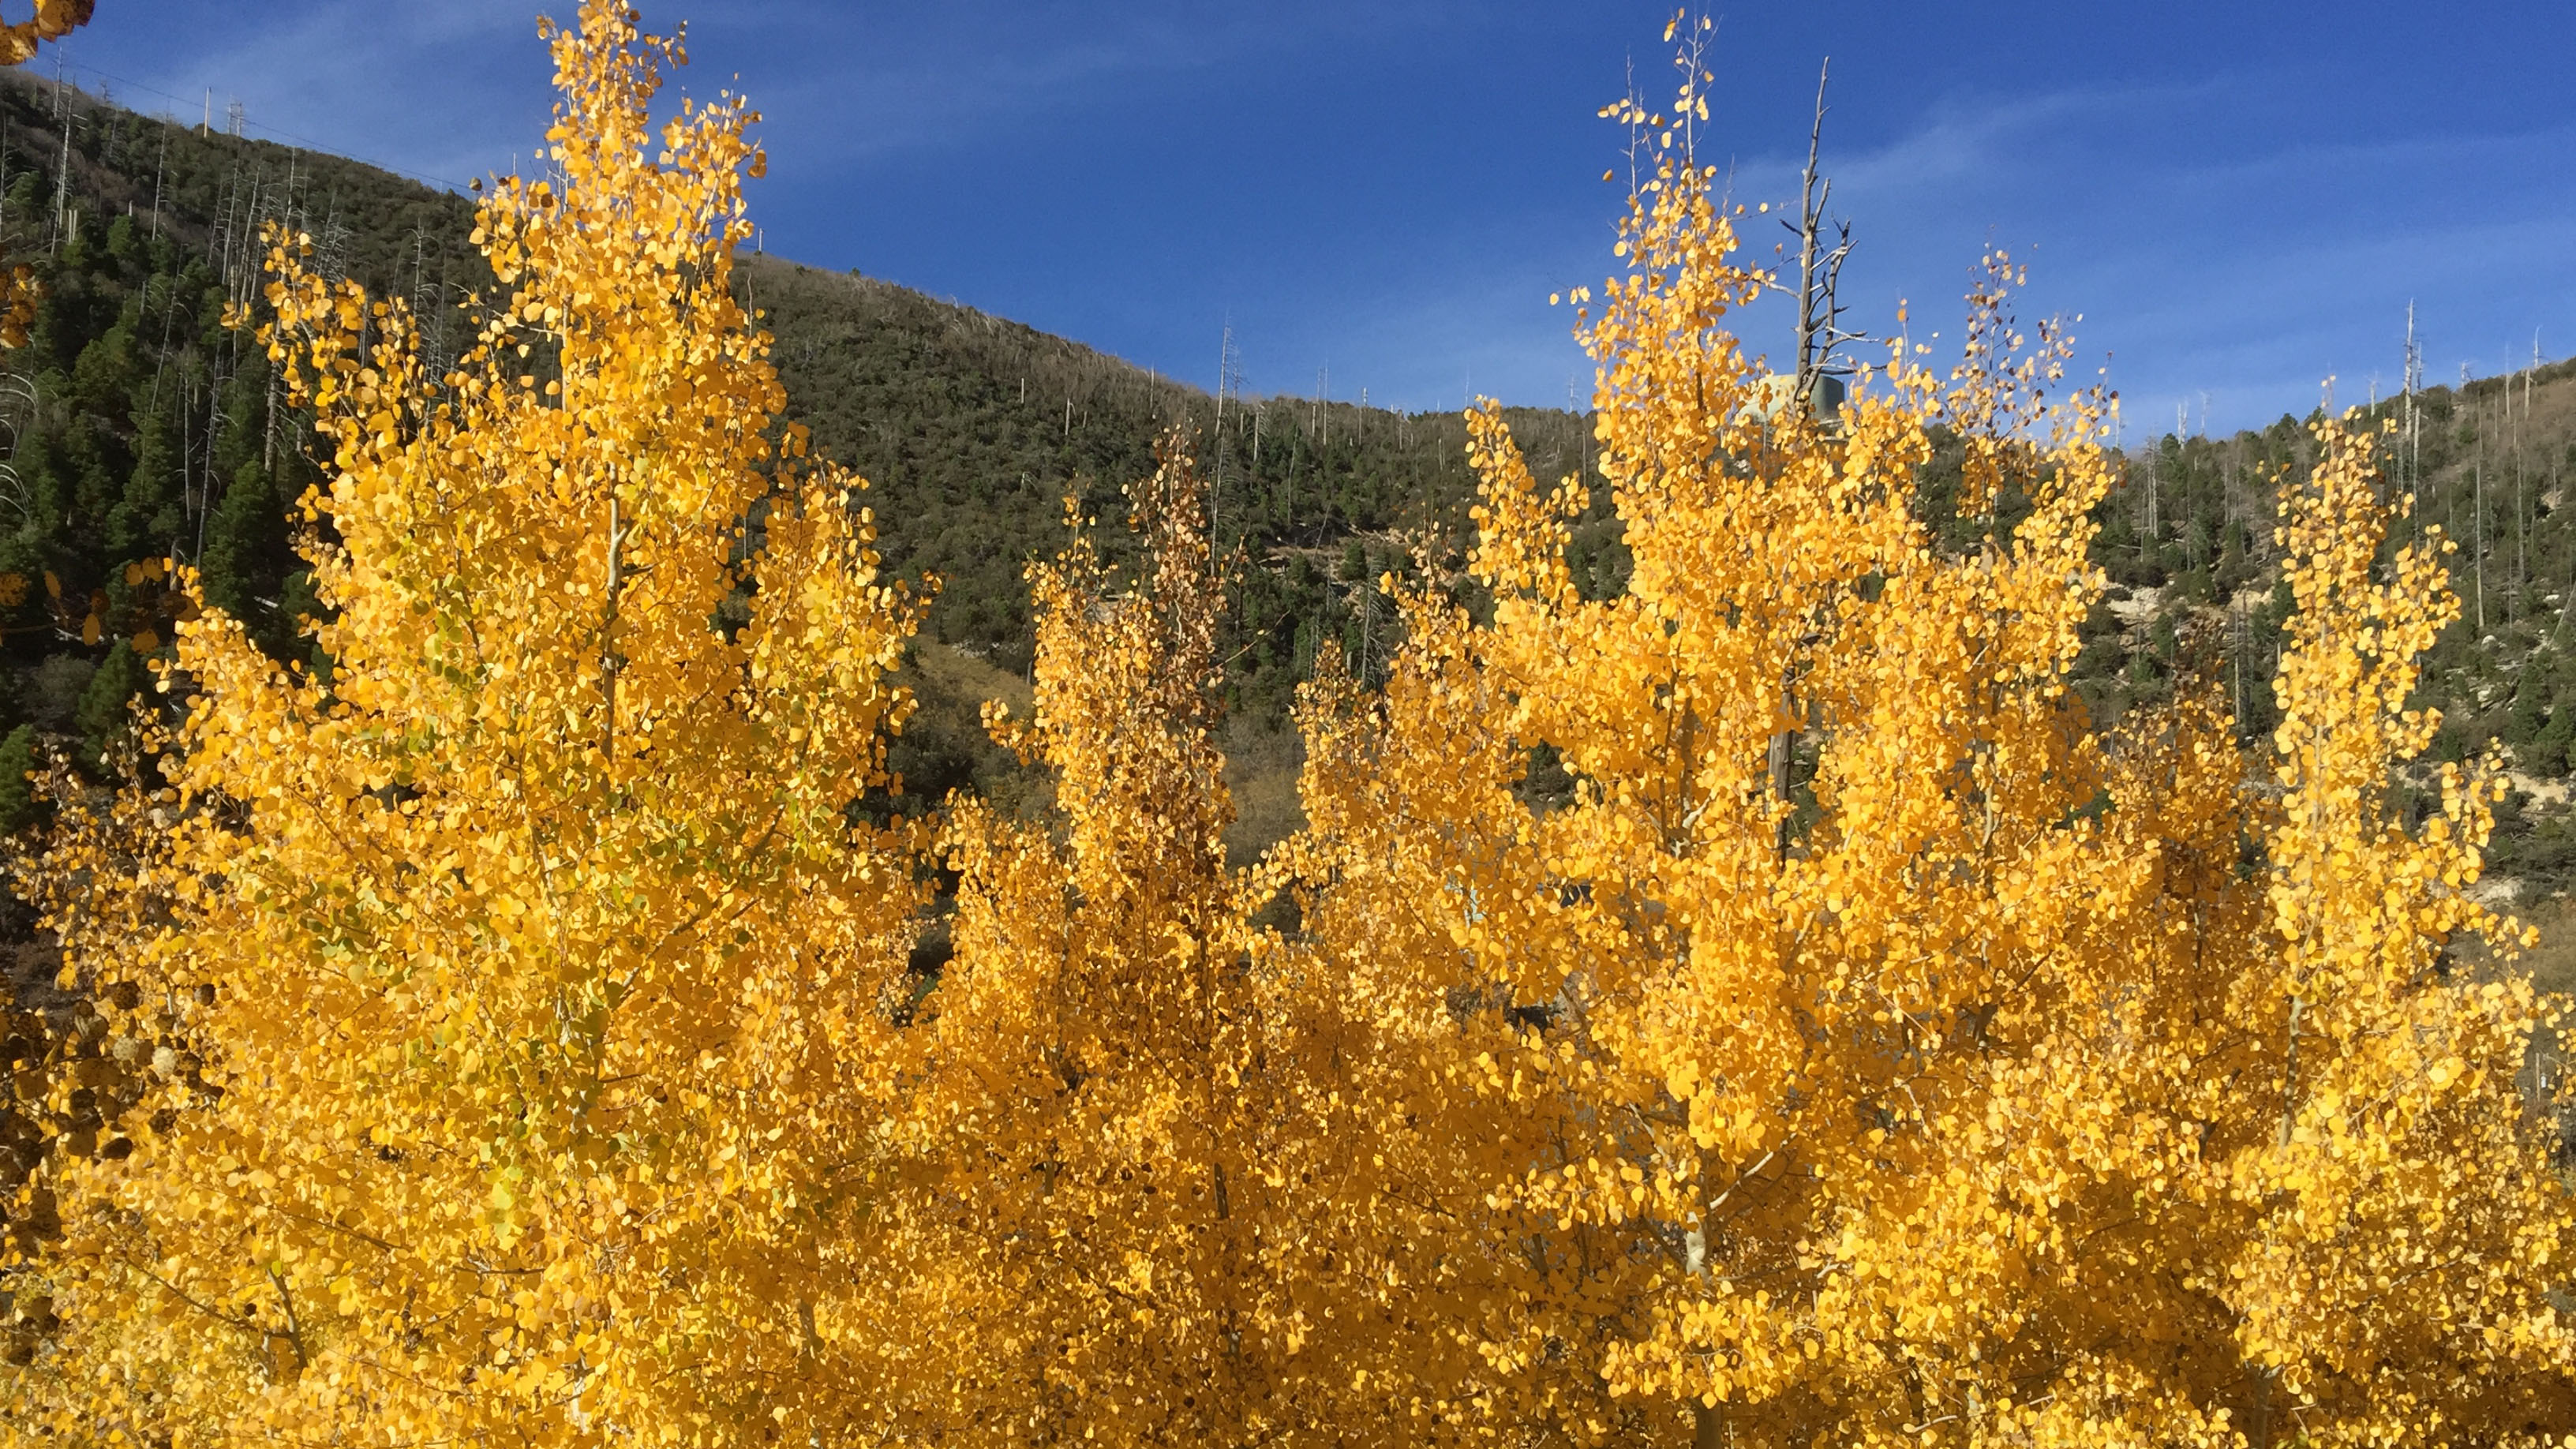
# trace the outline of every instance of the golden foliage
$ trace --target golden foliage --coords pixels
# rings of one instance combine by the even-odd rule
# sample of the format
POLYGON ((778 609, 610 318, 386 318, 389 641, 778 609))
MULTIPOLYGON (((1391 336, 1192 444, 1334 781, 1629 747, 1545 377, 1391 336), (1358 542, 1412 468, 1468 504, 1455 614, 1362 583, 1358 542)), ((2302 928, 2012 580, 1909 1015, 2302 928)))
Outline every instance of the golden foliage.
POLYGON ((1134 496, 1134 524, 1156 544, 1148 574, 1122 594, 1084 534, 1031 579, 1040 618, 1033 718, 1020 723, 987 706, 997 737, 1053 772, 1054 806, 1043 820, 1014 821, 976 803, 958 803, 941 845, 958 878, 950 959, 906 1044, 907 1138, 922 1174, 896 1204, 888 1248, 921 1298, 911 1312, 925 1369, 924 1430, 948 1420, 955 1404, 1000 1438, 1235 1442, 1259 1425, 1279 1324, 1258 1260, 1262 1114, 1238 1094, 1260 1051, 1262 989, 1243 969, 1244 932, 1220 838, 1232 815, 1207 729, 1223 584, 1207 546, 1201 482, 1175 450, 1134 496))
POLYGON ((43 292, 31 266, 19 263, 0 272, 0 349, 25 347, 43 292))
POLYGON ((996 735, 1051 772, 1053 808, 1031 821, 956 802, 943 846, 957 880, 951 957, 896 1051, 906 1099, 907 1190, 887 1197, 878 1281, 892 1286, 879 1319, 916 1375, 886 1417, 925 1437, 964 1430, 995 1442, 1246 1443, 1325 1432, 1351 1444, 1407 1444, 1497 1401, 1472 1340, 1433 1327, 1482 1284, 1457 1235, 1485 1217, 1481 1184, 1412 1145, 1439 1112, 1442 1143, 1476 1134, 1475 1093, 1442 1084, 1451 1018, 1441 1002, 1392 1021, 1335 969, 1250 923, 1287 878, 1280 866, 1230 873, 1221 839, 1233 813, 1210 732, 1225 577, 1206 539, 1205 485, 1172 439, 1156 476, 1133 491, 1131 523, 1151 549, 1133 582, 1103 565, 1087 527, 1033 581, 1040 619, 1032 720, 991 712, 996 735))
POLYGON ((2418 655, 2454 613, 2434 552, 2407 548, 2379 566, 2391 506, 2374 498, 2370 440, 2325 423, 2315 483, 2286 499, 2281 538, 2302 610, 2281 670, 2276 793, 2255 789, 2207 692, 2102 739, 2066 690, 2078 622, 2102 584, 2086 560, 2090 511, 2110 484, 2093 395, 2050 404, 2065 344, 2017 335, 2002 304, 2011 264, 1991 257, 1961 365, 1944 380, 1896 349, 1831 420, 1788 406, 1723 325, 1768 279, 1738 266, 1713 175, 1663 135, 1586 334, 1597 359, 1600 457, 1635 564, 1623 595, 1584 599, 1562 560, 1581 485, 1539 489, 1489 406, 1472 450, 1486 489, 1473 575, 1494 595, 1490 624, 1426 593, 1407 599, 1410 641, 1382 704, 1323 687, 1311 707, 1304 951, 1395 1023, 1435 1002, 1468 1003, 1445 1069, 1481 1088, 1476 1129, 1420 1148, 1482 1180, 1487 1292, 1442 1299, 1537 1442, 1673 1437, 1779 1443, 2496 1442, 2576 1431, 2568 1314, 2547 1294, 2576 1239, 2576 1217, 2514 1082, 2542 1006, 2524 985, 2450 983, 2439 954, 2454 933, 2518 934, 2468 900, 2497 787, 2490 773, 2445 773, 2441 812, 2411 831, 2387 808, 2390 771, 2424 747, 2434 721, 2405 709, 2418 655), (1955 556, 1934 547, 1913 498, 1937 426, 1965 442, 1964 511, 1988 517, 1984 542, 1955 556), (1568 804, 1536 814, 1515 793, 1530 750, 1545 747, 1577 781, 1568 804))
POLYGON ((0 24, 0 66, 16 66, 33 57, 42 42, 60 39, 91 19, 95 8, 95 0, 35 0, 32 14, 28 19, 0 24))
POLYGON ((639 36, 623 5, 595 3, 552 41, 564 100, 549 138, 561 184, 508 182, 481 208, 479 236, 506 291, 453 376, 425 375, 410 312, 304 270, 305 238, 276 237, 269 352, 320 415, 330 480, 305 500, 336 541, 313 549, 328 670, 280 669, 217 613, 180 627, 176 667, 195 691, 164 759, 167 786, 70 821, 34 880, 66 948, 66 975, 108 1008, 109 1057, 140 1083, 130 1156, 62 1139, 35 1186, 61 1205, 60 1241, 12 1274, 12 1294, 48 1300, 58 1339, 0 1386, 0 1439, 189 1442, 334 1434, 389 1441, 494 1435, 520 1442, 714 1443, 846 1423, 865 1384, 831 1317, 850 1222, 867 1207, 884 984, 899 975, 917 899, 906 840, 850 826, 846 807, 883 776, 881 733, 906 707, 886 683, 915 609, 881 583, 845 477, 797 465, 801 436, 771 430, 780 390, 728 280, 750 150, 739 105, 690 103, 657 128, 647 108, 674 44, 639 36), (745 590, 749 621, 727 633, 719 608, 745 590))
POLYGON ((277 239, 271 353, 321 414, 331 482, 311 496, 327 671, 277 670, 221 615, 180 622, 177 673, 194 691, 157 786, 88 806, 57 776, 62 821, 31 879, 90 1005, 77 1033, 21 1076, 55 1136, 11 1211, 13 1335, 0 1438, 1213 1444, 2562 1445, 2576 1435, 2576 1327, 2565 1304, 2576 1208, 2517 1082, 2531 1038, 2564 1004, 2449 972, 2451 942, 2523 935, 2471 898, 2498 788, 2493 763, 2446 771, 2420 820, 2391 786, 2436 725, 2409 705, 2420 654, 2454 616, 2438 534, 2395 548, 2369 436, 2329 420, 2277 534, 2298 604, 2279 672, 2280 730, 2249 757, 2210 689, 2102 734, 2066 683, 2097 576, 2088 521, 2113 481, 2098 392, 2056 399, 2069 344, 2011 322, 2012 262, 1991 256, 1954 369, 1898 345, 1825 417, 1743 353, 1729 316, 1764 288, 1689 141, 1707 74, 1691 62, 1675 123, 1623 102, 1646 157, 1610 280, 1584 303, 1600 455, 1634 568, 1616 596, 1587 597, 1564 561, 1583 481, 1541 487, 1491 405, 1471 420, 1483 501, 1464 576, 1419 558, 1383 691, 1324 661, 1301 706, 1306 826, 1252 871, 1229 870, 1215 705, 1226 572, 1180 438, 1130 500, 1147 557, 1132 578, 1105 563, 1088 521, 1032 580, 1040 621, 1031 718, 989 722, 1053 783, 1033 817, 962 799, 921 833, 850 824, 908 707, 886 683, 916 611, 882 584, 843 477, 800 465, 759 336, 728 290, 749 115, 729 99, 647 124, 663 44, 598 0, 556 41, 560 186, 505 184, 477 233, 507 291, 455 376, 423 376, 410 313, 304 271, 301 238, 277 239), (1964 550, 1926 529, 1916 478, 1946 434, 1964 449, 1964 550), (938 874, 956 882, 945 958, 915 938, 938 874), (1561 801, 1529 788, 1540 758, 1574 782, 1561 801))

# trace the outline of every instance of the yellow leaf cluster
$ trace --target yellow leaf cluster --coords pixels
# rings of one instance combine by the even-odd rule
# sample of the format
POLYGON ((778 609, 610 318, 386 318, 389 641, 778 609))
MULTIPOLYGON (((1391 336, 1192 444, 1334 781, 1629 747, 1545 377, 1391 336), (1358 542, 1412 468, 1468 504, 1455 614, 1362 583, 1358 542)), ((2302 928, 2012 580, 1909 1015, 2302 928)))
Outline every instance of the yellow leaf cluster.
POLYGON ((1955 368, 1895 348, 1825 417, 1743 352, 1729 320, 1768 280, 1739 263, 1717 176, 1666 146, 1630 201, 1613 279, 1576 292, 1595 359, 1599 463, 1634 566, 1619 593, 1589 596, 1565 561, 1584 483, 1540 484, 1491 405, 1470 419, 1482 504, 1464 573, 1396 584, 1404 638, 1381 690, 1324 661, 1301 703, 1303 829, 1248 869, 1225 857, 1233 808, 1215 735, 1228 571, 1182 438, 1129 494, 1143 562, 1114 568, 1087 521, 1031 579, 1040 624, 1031 716, 988 721, 1052 786, 1027 815, 961 799, 920 831, 854 825, 908 704, 887 682, 917 610, 877 576, 848 479, 808 466, 730 278, 750 117, 732 100, 649 121, 663 43, 599 0, 553 42, 566 99, 550 137, 557 181, 503 185, 478 232, 506 289, 452 376, 424 376, 411 314, 310 274, 301 237, 276 236, 270 349, 323 419, 320 667, 278 669, 219 614, 180 623, 176 676, 194 692, 155 786, 85 803, 61 775, 51 851, 25 868, 90 1005, 21 1082, 55 1134, 11 1212, 0 1441, 1121 1444, 2563 1445, 2576 1432, 2575 1205, 2525 1093, 2528 1044, 2562 1004, 2452 971, 2451 943, 2522 935, 2471 898, 2499 786, 2494 761, 2442 773, 2439 809, 2410 823, 2390 787, 2438 723, 2410 705, 2420 655, 2454 615, 2439 534, 2396 548, 2368 434, 2322 421, 2313 475, 2284 493, 2277 541, 2297 603, 2276 683, 2282 724, 2249 754, 2211 688, 2101 731, 2067 685, 2096 574, 2089 518, 2114 482, 2099 394, 2054 397, 2068 343, 2011 322, 2012 260, 1990 256, 1955 368), (1963 458, 1964 548, 1926 528, 1920 478, 1944 446, 1963 458), (1561 801, 1527 788, 1542 757, 1574 782, 1561 801))
POLYGON ((918 898, 908 838, 852 826, 848 806, 883 778, 883 736, 908 707, 887 681, 917 610, 878 579, 849 478, 800 466, 772 426, 780 388, 730 284, 749 113, 722 103, 655 124, 650 103, 670 44, 640 36, 623 5, 594 3, 552 42, 564 97, 550 141, 555 182, 503 185, 479 218, 505 291, 453 375, 427 376, 412 313, 306 271, 302 237, 274 236, 267 346, 320 418, 329 479, 305 504, 329 529, 310 557, 329 619, 312 630, 325 666, 280 668, 219 613, 179 625, 175 671, 193 690, 154 787, 68 818, 33 881, 65 946, 66 978, 105 1006, 95 1043, 46 1104, 65 1132, 13 1215, 52 1202, 60 1238, 9 1278, 57 1324, 34 1363, 0 1380, 0 1442, 201 1442, 330 1434, 382 1443, 491 1436, 521 1443, 736 1443, 747 1423, 803 1438, 866 1403, 872 1357, 839 1334, 852 1222, 869 1212, 885 1060, 878 995, 900 979, 918 898))
POLYGON ((33 57, 41 43, 62 38, 91 19, 95 8, 95 0, 35 0, 32 14, 28 19, 0 24, 0 66, 16 66, 33 57))

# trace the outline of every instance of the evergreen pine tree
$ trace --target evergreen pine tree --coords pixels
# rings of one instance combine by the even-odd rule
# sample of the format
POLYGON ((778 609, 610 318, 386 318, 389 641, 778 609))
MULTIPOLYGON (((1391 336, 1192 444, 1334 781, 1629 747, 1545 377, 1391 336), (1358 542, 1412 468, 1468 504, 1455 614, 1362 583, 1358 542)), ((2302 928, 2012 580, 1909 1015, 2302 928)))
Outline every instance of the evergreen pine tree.
POLYGON ((185 515, 182 496, 184 447, 176 418, 167 408, 156 408, 139 421, 135 463, 121 497, 107 519, 107 548, 111 560, 122 561, 167 552, 184 531, 185 515))
POLYGON ((13 834, 34 821, 37 816, 37 803, 28 777, 36 762, 36 735, 33 725, 21 724, 0 739, 0 834, 13 834))
POLYGON ((104 766, 109 749, 127 736, 131 720, 128 704, 151 684, 151 674, 128 640, 118 638, 84 690, 75 713, 75 723, 82 740, 81 758, 86 765, 104 766))
POLYGON ((291 620, 277 606, 282 580, 293 564, 283 507, 269 478, 255 458, 241 462, 208 524, 207 542, 200 565, 202 594, 207 603, 240 620, 274 653, 291 620))

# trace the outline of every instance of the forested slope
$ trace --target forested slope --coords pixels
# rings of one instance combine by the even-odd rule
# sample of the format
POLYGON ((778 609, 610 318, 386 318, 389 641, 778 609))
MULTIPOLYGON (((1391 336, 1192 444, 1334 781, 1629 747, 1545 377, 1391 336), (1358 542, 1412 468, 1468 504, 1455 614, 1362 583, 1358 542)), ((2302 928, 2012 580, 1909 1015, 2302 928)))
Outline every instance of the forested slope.
MULTIPOLYGON (((208 598, 240 614, 280 654, 302 649, 293 503, 313 477, 304 430, 224 310, 258 299, 261 226, 279 220, 312 235, 319 269, 422 304, 435 354, 469 331, 468 304, 488 275, 467 241, 473 202, 363 164, 156 120, 22 74, 0 75, 0 233, 47 287, 29 346, 0 361, 0 645, 0 775, 11 775, 42 733, 74 741, 91 757, 117 732, 179 605, 155 561, 171 557, 200 569, 208 598)), ((876 279, 755 257, 741 283, 771 329, 791 418, 810 427, 819 452, 865 475, 887 565, 904 578, 938 580, 928 636, 944 663, 914 673, 927 705, 898 754, 915 810, 954 788, 1001 789, 1017 768, 981 735, 973 697, 1029 670, 1032 633, 1023 567, 1059 546, 1068 494, 1093 516, 1111 513, 1172 428, 1190 439, 1213 482, 1214 527, 1241 575, 1223 654, 1248 797, 1283 782, 1295 752, 1278 731, 1293 691, 1328 642, 1371 677, 1396 643, 1381 572, 1458 565, 1472 492, 1463 419, 1291 397, 1221 398, 1070 341, 876 279)), ((2496 739, 2512 751, 2522 787, 2500 822, 2499 866, 2545 892, 2576 876, 2576 840, 2560 824, 2576 727, 2576 520, 2561 483, 2576 452, 2576 363, 2378 402, 2371 413, 2394 428, 2395 483, 2422 495, 2414 517, 2461 542, 2455 564, 2468 611, 2431 660, 2427 698, 2447 715, 2438 751, 2454 758, 2496 739)), ((2286 611, 2271 533, 2276 486, 2309 462, 2305 422, 2220 438, 2167 436, 2129 450, 2095 550, 2117 587, 2089 621, 2079 684, 2105 718, 2199 670, 2221 681, 2251 736, 2269 727, 2269 683, 2286 611)), ((1513 409, 1512 426, 1542 480, 1588 471, 1589 420, 1562 410, 1513 409)), ((1615 590, 1626 559, 1605 497, 1573 532, 1574 573, 1588 590, 1615 590)), ((1248 823, 1247 846, 1285 829, 1293 804, 1248 823)), ((1946 454, 1926 478, 1925 507, 1944 513, 1946 454)), ((0 817, 23 818, 24 792, 0 782, 0 817)), ((1955 544, 1970 525, 1936 517, 1955 544)))
MULTIPOLYGON (((283 407, 261 352, 223 322, 226 309, 257 301, 262 228, 274 220, 310 234, 322 269, 430 303, 464 298, 484 267, 466 243, 471 203, 361 164, 152 120, 15 73, 0 74, 0 243, 13 260, 32 261, 45 291, 26 346, 0 361, 0 692, 0 817, 24 818, 23 765, 36 732, 77 736, 90 759, 125 720, 124 704, 148 679, 141 658, 166 645, 181 603, 160 563, 173 558, 201 569, 208 599, 234 611, 277 651, 294 649, 303 603, 287 514, 314 472, 305 455, 306 425, 283 407)), ((433 347, 449 348, 461 322, 454 307, 431 306, 433 347)))
MULTIPOLYGON (((870 478, 889 563, 905 574, 936 574, 943 582, 939 636, 1025 671, 1030 634, 1022 565, 1052 552, 1062 538, 1062 498, 1078 495, 1088 513, 1114 508, 1123 484, 1152 470, 1154 446, 1173 427, 1185 430, 1214 483, 1217 534, 1243 551, 1246 579, 1234 649, 1240 689, 1263 709, 1275 711, 1323 638, 1338 638, 1352 657, 1385 651, 1367 595, 1345 585, 1401 564, 1414 536, 1427 529, 1456 546, 1472 487, 1463 421, 1453 413, 1407 414, 1323 400, 1219 398, 1062 339, 877 280, 763 258, 747 269, 754 299, 767 315, 792 416, 811 427, 818 450, 870 478)), ((1570 412, 1513 410, 1536 462, 1557 473, 1577 468, 1583 424, 1570 412)))
MULTIPOLYGON (((2494 744, 2506 750, 2516 790, 2500 812, 2492 854, 2496 889, 2518 892, 2546 923, 2560 911, 2547 903, 2576 883, 2576 835, 2569 831, 2568 783, 2576 723, 2576 516, 2566 485, 2576 469, 2576 362, 2562 362, 2375 402, 2361 411, 2386 437, 2384 488, 2416 497, 2399 530, 2403 541, 2436 529, 2457 546, 2450 563, 2464 612, 2429 654, 2418 701, 2444 713, 2431 760, 2461 760, 2494 744)), ((2313 456, 2306 424, 2286 416, 2268 428, 2218 438, 2165 436, 2129 455, 2123 490, 2104 507, 2095 553, 2116 585, 2088 622, 2087 686, 2106 709, 2169 690, 2178 674, 2195 666, 2216 672, 2250 739, 2276 722, 2270 687, 2287 610, 2270 523, 2280 480, 2302 477, 2313 456)), ((2413 805, 2431 808, 2429 772, 2413 805)))

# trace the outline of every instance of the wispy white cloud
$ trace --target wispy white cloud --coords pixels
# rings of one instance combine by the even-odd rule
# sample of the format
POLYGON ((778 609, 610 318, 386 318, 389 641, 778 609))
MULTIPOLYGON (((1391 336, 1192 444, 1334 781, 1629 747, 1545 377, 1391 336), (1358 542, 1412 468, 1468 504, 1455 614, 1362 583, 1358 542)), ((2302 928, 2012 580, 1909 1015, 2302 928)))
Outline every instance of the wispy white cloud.
MULTIPOLYGON (((2132 426, 2172 420, 2177 402, 2215 429, 2254 424, 2314 406, 2329 375, 2346 403, 2396 385, 2407 301, 2414 300, 2433 378, 2446 381, 2463 360, 2479 375, 2527 362, 2535 325, 2565 353, 2576 344, 2576 194, 2558 182, 2576 126, 2367 138, 2303 134, 2276 113, 2280 103, 2244 76, 2213 76, 2185 84, 2099 87, 1996 100, 1954 95, 1873 146, 1826 145, 1835 211, 1852 218, 1859 243, 1844 288, 1862 325, 1892 329, 1897 301, 1910 298, 1915 336, 1946 331, 1981 253, 1997 245, 2034 264, 2025 313, 2076 314, 2086 376, 2104 355, 2132 426)), ((1351 362, 1451 395, 1467 360, 1504 395, 1545 402, 1560 395, 1570 349, 1562 316, 1532 314, 1526 293, 1597 274, 1609 262, 1606 246, 1568 234, 1554 255, 1493 248, 1499 266, 1477 284, 1427 285, 1408 298, 1371 300, 1392 326, 1348 317, 1351 362)), ((1753 153, 1734 162, 1733 192, 1741 201, 1792 199, 1804 151, 1753 153)), ((1742 318, 1749 344, 1785 343, 1786 317, 1765 303, 1742 318)), ((1784 237, 1768 218, 1746 218, 1748 255, 1762 262, 1784 237)))
POLYGON ((545 58, 535 36, 533 10, 515 0, 446 0, 431 6, 363 6, 308 0, 268 6, 162 10, 139 28, 110 8, 68 50, 74 68, 86 66, 181 99, 173 109, 187 113, 209 103, 218 122, 237 99, 256 133, 290 137, 422 174, 460 181, 507 163, 513 143, 524 153, 546 117, 545 58))
MULTIPOLYGON (((1989 244, 2034 262, 2033 306, 2086 315, 2078 340, 2094 354, 2107 350, 2132 416, 2171 418, 2173 403, 2207 395, 2212 426, 2254 423, 2315 404, 2321 379, 2340 372, 2343 397, 2359 398, 2374 367, 2395 378, 2406 302, 2413 297, 2434 357, 2468 357, 2482 373, 2507 365, 2499 341, 2567 318, 2576 251, 2576 196, 2555 181, 2576 142, 2576 126, 2370 138, 2303 134, 2280 100, 2246 76, 2214 76, 2187 84, 2095 88, 1989 102, 1957 96, 1877 146, 1828 154, 1837 211, 1853 218, 1858 241, 1846 292, 1863 310, 1891 314, 1897 297, 1911 297, 1918 326, 1942 315, 1989 244)), ((1750 157, 1736 172, 1739 198, 1793 196, 1801 156, 1750 157)), ((1762 252, 1775 240, 1759 225, 1749 235, 1762 252)))
MULTIPOLYGON (((718 0, 686 7, 692 66, 675 79, 686 90, 745 89, 771 119, 771 136, 793 136, 792 163, 803 173, 1004 132, 1119 97, 1122 80, 1231 63, 1292 48, 1449 23, 1451 6, 1441 4, 1263 3, 1214 10, 1169 0, 1138 3, 1031 6, 976 0, 938 6, 718 0)), ((185 99, 209 93, 218 118, 231 98, 243 100, 255 127, 303 136, 429 174, 461 178, 483 173, 529 151, 547 113, 546 65, 527 0, 446 0, 430 6, 389 6, 340 0, 301 1, 194 15, 166 5, 149 26, 101 24, 79 38, 73 59, 185 99)), ((679 24, 674 6, 646 6, 648 29, 679 24)), ((569 13, 574 0, 545 8, 569 13)))
MULTIPOLYGON (((794 4, 717 7, 695 25, 707 57, 720 67, 740 64, 763 112, 797 143, 791 165, 807 173, 930 147, 949 147, 1122 102, 1126 86, 1141 78, 1243 63, 1314 45, 1362 43, 1390 32, 1427 31, 1454 18, 1444 4, 1263 3, 1219 8, 1157 0, 1142 3, 1030 6, 971 0, 896 17, 873 5, 794 4)), ((1174 115, 1174 127, 1208 123, 1205 119, 1174 115)))

